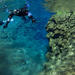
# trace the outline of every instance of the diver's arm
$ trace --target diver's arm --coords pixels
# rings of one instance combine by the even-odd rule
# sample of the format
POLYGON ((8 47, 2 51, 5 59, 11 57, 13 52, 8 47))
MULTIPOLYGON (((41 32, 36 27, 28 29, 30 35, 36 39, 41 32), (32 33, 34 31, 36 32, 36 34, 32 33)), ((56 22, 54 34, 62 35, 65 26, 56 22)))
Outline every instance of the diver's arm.
POLYGON ((31 18, 32 22, 32 23, 37 21, 35 20, 30 12, 28 12, 28 16, 30 20, 31 18))
POLYGON ((3 28, 7 28, 8 25, 14 15, 12 12, 8 17, 8 21, 7 19, 6 23, 3 28))

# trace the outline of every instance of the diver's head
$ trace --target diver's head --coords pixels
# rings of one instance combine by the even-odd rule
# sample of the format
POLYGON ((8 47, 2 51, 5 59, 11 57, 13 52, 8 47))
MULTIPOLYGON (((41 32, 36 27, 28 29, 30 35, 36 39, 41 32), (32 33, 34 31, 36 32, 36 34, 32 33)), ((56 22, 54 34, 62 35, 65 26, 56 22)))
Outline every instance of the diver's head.
POLYGON ((14 11, 14 13, 17 13, 18 12, 15 8, 14 11))
POLYGON ((14 12, 15 14, 20 12, 18 11, 20 10, 16 10, 15 8, 14 12))
POLYGON ((13 12, 16 13, 17 11, 15 8, 13 12))

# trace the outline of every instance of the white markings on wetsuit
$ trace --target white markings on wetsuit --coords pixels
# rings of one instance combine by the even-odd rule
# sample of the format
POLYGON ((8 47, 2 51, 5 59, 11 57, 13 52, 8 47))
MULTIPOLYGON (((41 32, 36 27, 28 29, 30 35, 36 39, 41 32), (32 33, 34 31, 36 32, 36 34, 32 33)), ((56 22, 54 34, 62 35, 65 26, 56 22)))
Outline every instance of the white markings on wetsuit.
POLYGON ((9 17, 7 21, 10 21, 9 17))
POLYGON ((28 16, 31 16, 32 15, 29 11, 28 14, 28 16))
POLYGON ((12 21, 14 21, 13 17, 10 21, 9 17, 8 20, 3 20, 4 23, 8 21, 14 22, 12 21))
POLYGON ((11 20, 12 21, 14 21, 13 17, 11 20))
POLYGON ((11 20, 8 18, 7 22, 8 21, 14 21, 13 17, 11 20))

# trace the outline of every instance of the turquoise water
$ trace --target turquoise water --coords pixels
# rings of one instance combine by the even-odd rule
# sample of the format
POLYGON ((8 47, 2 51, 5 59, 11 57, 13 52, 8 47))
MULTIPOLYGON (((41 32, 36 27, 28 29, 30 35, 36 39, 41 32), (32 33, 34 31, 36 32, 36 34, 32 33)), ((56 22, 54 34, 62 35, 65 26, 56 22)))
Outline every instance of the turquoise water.
MULTIPOLYGON (((28 20, 26 21, 23 20, 19 17, 14 16, 13 19, 15 20, 9 24, 8 28, 4 30, 4 28, 3 30, 1 25, 0 29, 0 75, 38 75, 38 73, 42 70, 44 62, 46 62, 45 54, 47 50, 47 48, 46 48, 48 45, 48 41, 46 37, 46 32, 45 27, 49 18, 50 18, 52 14, 45 10, 46 9, 42 6, 43 0, 29 0, 26 2, 30 4, 30 7, 29 8, 34 17, 36 18, 37 22, 33 24, 32 23, 32 22, 28 20)), ((13 9, 23 7, 24 5, 25 0, 11 0, 8 2, 3 2, 5 3, 1 5, 7 5, 8 7, 8 9, 13 9)), ((1 10, 1 14, 0 15, 2 21, 2 19, 6 20, 8 15, 10 14, 6 12, 5 11, 4 13, 5 9, 5 8, 1 10)))

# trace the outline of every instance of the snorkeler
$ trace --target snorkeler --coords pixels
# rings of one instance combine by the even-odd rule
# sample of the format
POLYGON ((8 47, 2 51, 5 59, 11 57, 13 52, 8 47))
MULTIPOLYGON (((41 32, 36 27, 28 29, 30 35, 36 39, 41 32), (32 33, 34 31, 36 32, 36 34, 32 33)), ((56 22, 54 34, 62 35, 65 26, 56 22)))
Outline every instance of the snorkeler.
MULTIPOLYGON (((29 16, 27 17, 32 20, 32 23, 36 21, 33 17, 31 13, 29 12, 28 7, 26 4, 24 7, 20 9, 16 9, 12 11, 9 11, 10 15, 8 17, 7 21, 5 23, 6 23, 3 27, 3 28, 7 28, 9 23, 11 20, 13 16, 19 16, 23 18, 25 20, 26 20, 25 16, 29 16)), ((5 22, 0 22, 0 25, 5 24, 3 23, 5 22)))

